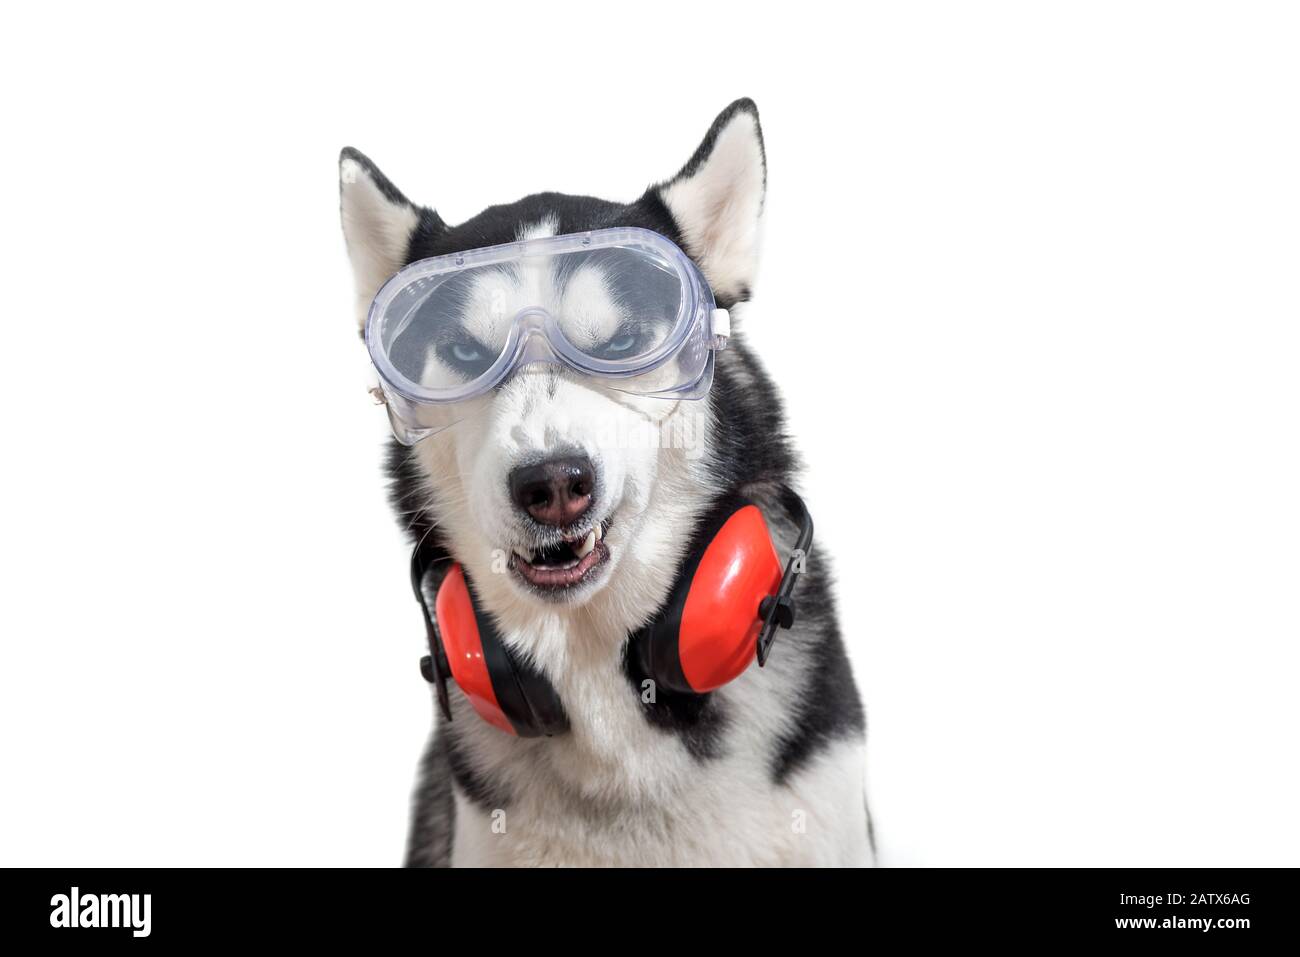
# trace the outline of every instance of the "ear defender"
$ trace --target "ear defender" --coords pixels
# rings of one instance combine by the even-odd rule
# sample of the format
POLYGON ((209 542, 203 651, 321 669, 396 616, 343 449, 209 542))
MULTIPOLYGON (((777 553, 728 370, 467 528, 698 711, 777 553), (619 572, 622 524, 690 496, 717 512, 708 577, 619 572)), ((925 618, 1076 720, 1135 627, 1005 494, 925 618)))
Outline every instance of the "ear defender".
POLYGON ((559 697, 546 679, 532 667, 518 660, 502 640, 490 616, 480 611, 470 584, 460 564, 453 564, 443 579, 436 596, 434 614, 430 615, 421 587, 426 569, 418 548, 412 559, 412 582, 424 612, 431 653, 420 662, 424 678, 435 685, 442 714, 449 721, 452 717, 445 682, 449 676, 462 691, 481 718, 504 732, 521 737, 551 736, 568 730, 568 720, 559 697))
POLYGON ((758 639, 763 620, 759 612, 763 600, 777 593, 783 570, 760 509, 746 500, 737 498, 729 500, 705 525, 699 543, 688 557, 667 602, 656 618, 634 636, 632 650, 643 673, 671 692, 704 694, 737 678, 756 657, 758 639))
MULTIPOLYGON (((719 506, 701 526, 669 598, 655 618, 631 638, 629 652, 641 670, 661 688, 680 694, 706 694, 737 678, 756 657, 763 666, 778 626, 789 628, 795 619, 791 593, 812 541, 812 521, 799 497, 787 489, 784 503, 800 523, 798 543, 783 570, 760 509, 744 498, 732 497, 719 506)), ((432 615, 421 588, 428 566, 418 545, 412 557, 412 584, 424 614, 431 653, 420 662, 423 675, 435 686, 443 716, 452 720, 445 682, 449 676, 467 697, 478 715, 499 730, 521 737, 551 736, 568 730, 568 720, 557 692, 539 672, 516 658, 502 640, 490 616, 481 611, 462 566, 452 563, 438 590, 432 615)))

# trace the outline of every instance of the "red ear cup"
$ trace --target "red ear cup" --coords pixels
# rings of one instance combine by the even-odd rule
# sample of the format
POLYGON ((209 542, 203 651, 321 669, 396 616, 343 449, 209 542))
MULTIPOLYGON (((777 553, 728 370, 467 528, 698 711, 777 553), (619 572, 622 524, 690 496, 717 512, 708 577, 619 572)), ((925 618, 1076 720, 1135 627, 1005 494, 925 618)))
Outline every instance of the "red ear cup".
POLYGON ((758 609, 763 599, 776 592, 782 576, 782 567, 759 508, 749 504, 733 514, 710 543, 695 570, 683 608, 678 639, 678 652, 683 676, 697 694, 713 690, 738 677, 754 661, 761 622, 758 609))
POLYGON ((438 591, 435 608, 439 631, 453 680, 467 696, 475 710, 484 720, 510 734, 516 733, 501 707, 494 690, 472 599, 461 567, 457 562, 447 573, 438 591))
POLYGON ((764 598, 777 593, 783 570, 760 509, 742 499, 732 499, 704 531, 704 545, 688 557, 681 576, 661 615, 638 635, 633 649, 644 672, 669 691, 699 694, 709 692, 735 679, 754 661, 761 624, 759 607, 764 598))
POLYGON ((568 720, 557 694, 540 672, 516 659, 502 641, 490 617, 479 612, 470 583, 458 562, 447 573, 438 591, 435 607, 439 633, 453 680, 467 696, 476 712, 489 723, 507 733, 523 737, 558 734, 568 729, 568 720))

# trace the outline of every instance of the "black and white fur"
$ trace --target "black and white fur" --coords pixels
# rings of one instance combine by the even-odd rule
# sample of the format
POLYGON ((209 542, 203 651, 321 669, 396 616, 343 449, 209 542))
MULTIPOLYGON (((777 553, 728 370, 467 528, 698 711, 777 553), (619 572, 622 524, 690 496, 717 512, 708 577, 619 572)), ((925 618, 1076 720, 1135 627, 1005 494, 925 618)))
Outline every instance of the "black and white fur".
POLYGON ((708 696, 644 695, 627 640, 665 602, 697 522, 719 498, 738 490, 760 505, 784 556, 795 538, 780 489, 793 482, 798 463, 784 428, 778 391, 743 339, 743 311, 755 279, 766 178, 764 147, 755 105, 741 99, 724 110, 681 172, 628 204, 547 192, 489 208, 461 225, 448 225, 431 209, 414 205, 361 153, 345 148, 340 160, 343 229, 356 280, 358 320, 382 283, 409 261, 526 238, 629 224, 658 231, 680 245, 702 267, 719 303, 733 315, 733 332, 707 399, 694 402, 612 395, 552 366, 528 366, 494 394, 485 413, 408 448, 394 443, 389 454, 393 503, 414 540, 425 539, 465 566, 510 648, 542 671, 560 694, 572 731, 553 738, 512 738, 479 719, 453 687, 453 722, 438 721, 420 769, 407 856, 408 865, 859 865, 873 860, 864 790, 864 714, 836 622, 828 558, 815 547, 797 592, 798 623, 780 635, 770 661, 708 696), (514 576, 497 573, 501 554, 531 541, 506 496, 506 476, 516 463, 575 446, 597 462, 609 557, 598 580, 558 602, 530 593, 514 576), (627 426, 693 415, 704 421, 698 448, 602 446, 596 437, 612 420, 627 426))

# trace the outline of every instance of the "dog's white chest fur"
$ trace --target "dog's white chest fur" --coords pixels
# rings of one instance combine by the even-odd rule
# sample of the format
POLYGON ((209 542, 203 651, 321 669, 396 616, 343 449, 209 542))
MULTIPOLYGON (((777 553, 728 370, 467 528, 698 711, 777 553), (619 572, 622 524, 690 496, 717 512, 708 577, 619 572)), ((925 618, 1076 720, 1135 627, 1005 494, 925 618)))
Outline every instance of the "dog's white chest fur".
POLYGON ((698 768, 689 786, 671 795, 604 808, 595 802, 557 801, 550 788, 542 786, 518 796, 508 808, 488 812, 457 794, 453 866, 867 866, 872 860, 863 803, 861 743, 845 741, 831 747, 783 785, 750 779, 740 761, 721 760, 708 769, 698 768))
POLYGON ((555 675, 556 684, 571 716, 571 732, 552 739, 518 741, 479 721, 464 729, 481 769, 504 783, 511 797, 503 808, 487 808, 456 791, 454 866, 637 866, 864 865, 872 862, 864 801, 864 743, 851 737, 832 744, 779 783, 772 778, 771 746, 798 710, 781 706, 795 676, 806 669, 797 639, 788 641, 763 670, 755 666, 718 694, 728 729, 715 756, 692 755, 679 736, 648 723, 636 688, 623 674, 620 649, 591 635, 569 635, 570 667, 555 675))

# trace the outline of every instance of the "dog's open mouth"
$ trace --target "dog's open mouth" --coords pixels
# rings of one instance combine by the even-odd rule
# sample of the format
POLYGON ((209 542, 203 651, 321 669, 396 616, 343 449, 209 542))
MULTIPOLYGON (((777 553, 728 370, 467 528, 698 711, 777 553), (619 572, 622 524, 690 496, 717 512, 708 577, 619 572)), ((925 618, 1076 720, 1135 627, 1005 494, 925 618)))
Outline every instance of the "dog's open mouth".
POLYGON ((596 525, 584 535, 565 539, 558 543, 530 551, 526 548, 515 547, 510 559, 510 566, 528 583, 538 589, 547 591, 569 589, 589 579, 595 570, 609 558, 609 548, 603 539, 609 524, 607 520, 596 525))

